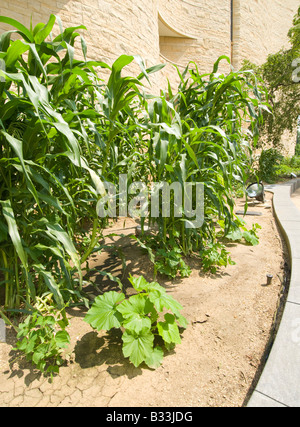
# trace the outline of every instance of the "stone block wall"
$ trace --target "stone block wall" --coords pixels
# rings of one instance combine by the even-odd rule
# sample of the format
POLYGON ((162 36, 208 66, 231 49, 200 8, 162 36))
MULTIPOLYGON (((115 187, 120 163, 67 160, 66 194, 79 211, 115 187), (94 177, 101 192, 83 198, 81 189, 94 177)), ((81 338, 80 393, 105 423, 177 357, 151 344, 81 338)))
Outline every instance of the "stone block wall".
MULTIPOLYGON (((14 18, 28 27, 32 18, 33 25, 47 21, 51 13, 59 15, 65 27, 84 24, 88 31, 82 31, 87 43, 89 59, 101 60, 110 64, 122 54, 140 54, 146 61, 148 67, 162 62, 166 64, 165 69, 151 77, 153 93, 159 93, 160 88, 167 88, 167 77, 175 91, 179 80, 176 70, 172 63, 177 64, 181 72, 189 61, 195 61, 202 73, 210 72, 214 63, 221 54, 230 57, 235 68, 239 68, 245 58, 259 64, 264 61, 269 53, 274 53, 284 46, 288 45, 287 33, 292 24, 292 19, 299 6, 299 0, 148 0, 0 0, 0 14, 14 18), (165 29, 161 30, 161 21, 165 29)), ((125 71, 135 76, 139 71, 138 65, 132 65, 125 71)), ((220 71, 230 70, 228 64, 223 60, 220 71)), ((0 31, 11 29, 8 25, 0 24, 0 31)), ((54 30, 58 33, 58 27, 54 30)))
MULTIPOLYGON (((183 67, 190 61, 195 61, 203 74, 211 70, 213 64, 220 55, 232 56, 233 64, 239 68, 243 59, 247 58, 257 63, 262 63, 268 54, 274 52, 287 45, 287 31, 291 27, 292 19, 299 5, 297 0, 231 0, 47 0, 0 0, 0 15, 9 16, 29 26, 31 17, 34 25, 40 22, 46 22, 51 13, 59 15, 65 26, 74 26, 82 24, 87 27, 87 31, 83 33, 88 45, 88 56, 92 59, 101 59, 111 64, 120 54, 141 54, 150 66, 162 62, 169 64, 173 62, 183 67), (179 33, 181 37, 169 35, 159 34, 158 13, 172 30, 179 33), (233 45, 231 41, 231 9, 233 5, 233 45)), ((163 74, 170 77, 171 81, 176 79, 176 71, 168 64, 163 74)), ((154 85, 160 85, 163 79, 155 76, 154 85)), ((0 24, 0 31, 10 27, 0 24)))
POLYGON ((240 0, 233 0, 233 63, 238 69, 245 58, 257 64, 262 64, 266 59, 269 54, 278 52, 282 47, 288 47, 288 39, 287 34, 292 25, 292 21, 300 4, 297 0, 254 0, 250 1, 240 0))

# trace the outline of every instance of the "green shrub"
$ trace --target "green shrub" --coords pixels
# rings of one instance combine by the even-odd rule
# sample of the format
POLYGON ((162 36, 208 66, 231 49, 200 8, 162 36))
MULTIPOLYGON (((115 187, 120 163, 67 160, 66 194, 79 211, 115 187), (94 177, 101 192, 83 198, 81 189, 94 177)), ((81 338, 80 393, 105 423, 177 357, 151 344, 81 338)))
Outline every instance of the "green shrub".
POLYGON ((37 310, 28 316, 24 322, 19 324, 17 337, 19 340, 16 345, 15 350, 19 351, 25 355, 27 360, 31 362, 42 372, 46 375, 50 375, 52 379, 54 373, 59 373, 59 368, 64 362, 63 353, 70 343, 70 337, 66 329, 68 325, 68 321, 64 312, 58 312, 54 314, 42 314, 37 310))
POLYGON ((270 183, 274 182, 276 178, 276 173, 284 157, 279 153, 279 151, 273 148, 262 151, 259 160, 259 166, 258 175, 261 180, 270 183))

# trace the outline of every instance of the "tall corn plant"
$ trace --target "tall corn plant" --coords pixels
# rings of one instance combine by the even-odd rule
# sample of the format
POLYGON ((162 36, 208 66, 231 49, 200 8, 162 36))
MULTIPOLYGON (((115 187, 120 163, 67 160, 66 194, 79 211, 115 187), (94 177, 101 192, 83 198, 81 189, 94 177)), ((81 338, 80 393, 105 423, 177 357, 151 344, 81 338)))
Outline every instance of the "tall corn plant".
MULTIPOLYGON (((175 218, 172 209, 170 218, 164 218, 161 211, 159 218, 149 217, 149 221, 158 225, 158 234, 155 239, 145 237, 152 248, 165 257, 171 256, 169 264, 176 263, 174 248, 178 247, 176 264, 181 255, 203 252, 210 244, 217 244, 218 239, 223 238, 231 231, 241 227, 241 222, 234 214, 234 188, 237 183, 245 186, 251 166, 251 152, 256 143, 258 135, 258 126, 262 119, 262 110, 268 110, 268 104, 262 101, 264 90, 250 72, 231 72, 227 75, 218 73, 219 63, 224 59, 230 62, 228 57, 220 57, 215 64, 211 74, 200 74, 195 63, 190 63, 182 75, 177 69, 180 79, 180 83, 177 93, 173 94, 169 84, 169 91, 144 106, 148 113, 146 124, 149 130, 145 162, 148 166, 148 173, 154 183, 162 181, 169 183, 179 182, 183 186, 185 182, 202 183, 204 188, 204 224, 198 228, 186 228, 189 218, 184 214, 175 218), (216 225, 221 226, 222 233, 216 231, 216 225), (163 241, 164 251, 160 250, 163 241)), ((193 195, 193 207, 197 200, 193 195)))
POLYGON ((138 93, 136 85, 154 69, 146 70, 140 57, 122 56, 110 68, 106 63, 86 61, 86 45, 82 36, 76 31, 84 26, 63 29, 59 18, 51 15, 48 23, 28 29, 18 22, 6 17, 0 17, 0 21, 12 25, 16 29, 0 35, 0 57, 6 66, 6 71, 2 72, 0 86, 0 172, 1 176, 0 189, 1 214, 0 219, 0 270, 3 276, 1 285, 5 287, 5 308, 18 308, 23 301, 30 303, 39 295, 46 291, 53 293, 57 306, 61 307, 67 300, 80 298, 83 280, 82 266, 97 245, 104 223, 97 216, 96 203, 105 193, 103 181, 113 176, 112 172, 134 152, 136 141, 133 137, 132 125, 135 119, 129 105, 138 93), (121 69, 135 59, 140 63, 142 73, 138 78, 121 78, 121 69), (107 85, 100 79, 96 71, 97 67, 110 69, 111 74, 107 85), (80 36, 83 60, 75 60, 75 42, 80 36), (61 32, 54 40, 50 34, 56 21, 59 25, 61 32), (87 220, 93 224, 91 233, 85 233, 84 226, 87 220), (16 31, 23 38, 12 41, 12 36, 16 31), (84 246, 82 236, 87 237, 88 243, 84 246), (124 135, 129 135, 128 142, 124 143, 124 135))

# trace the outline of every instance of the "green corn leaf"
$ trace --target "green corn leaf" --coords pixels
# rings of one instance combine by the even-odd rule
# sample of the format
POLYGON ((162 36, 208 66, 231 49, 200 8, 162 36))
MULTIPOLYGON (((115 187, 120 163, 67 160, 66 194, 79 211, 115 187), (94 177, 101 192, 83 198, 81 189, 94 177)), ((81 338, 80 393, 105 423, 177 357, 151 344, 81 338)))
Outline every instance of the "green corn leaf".
POLYGON ((13 99, 7 102, 6 103, 2 108, 0 106, 0 114, 1 116, 3 121, 5 121, 11 118, 11 116, 21 109, 24 111, 28 109, 32 108, 32 104, 26 100, 18 98, 13 98, 13 99))
POLYGON ((47 271, 45 267, 41 264, 34 264, 33 267, 36 271, 36 272, 42 276, 44 280, 46 285, 50 291, 53 295, 59 309, 61 309, 64 307, 64 303, 62 295, 58 285, 55 280, 51 272, 47 271))
POLYGON ((16 61, 18 60, 21 55, 29 50, 29 46, 24 44, 21 40, 15 40, 12 45, 8 48, 7 53, 5 57, 5 61, 6 69, 7 69, 12 66, 14 66, 16 61))
POLYGON ((8 48, 9 48, 12 34, 16 33, 15 32, 14 29, 13 31, 9 31, 5 32, 0 35, 0 51, 3 52, 7 52, 8 48))
POLYGON ((2 205, 2 210, 3 214, 8 226, 8 232, 10 236, 13 243, 15 249, 25 269, 28 270, 28 263, 26 254, 24 250, 19 232, 10 200, 0 201, 1 207, 2 205))
POLYGON ((85 61, 87 61, 87 45, 85 40, 83 36, 80 36, 81 41, 81 45, 82 51, 85 61))
POLYGON ((65 123, 52 123, 53 126, 63 135, 67 138, 68 144, 74 154, 76 160, 78 165, 80 166, 81 164, 80 149, 79 144, 71 129, 68 124, 64 122, 65 123))
POLYGON ((11 18, 3 16, 0 16, 0 22, 8 24, 16 28, 21 35, 29 42, 33 43, 34 41, 33 35, 31 33, 24 25, 17 21, 11 18))
POLYGON ((62 31, 63 30, 60 19, 57 15, 56 18, 60 26, 61 32, 61 34, 56 37, 53 42, 55 45, 55 43, 64 41, 68 43, 71 43, 77 35, 80 35, 74 31, 80 29, 87 30, 87 28, 83 25, 81 25, 73 27, 69 27, 62 31))
POLYGON ((0 220, 0 243, 6 241, 8 232, 8 228, 6 224, 0 220))
MULTIPOLYGON (((40 68, 41 71, 44 75, 46 81, 48 81, 48 77, 45 69, 38 52, 37 49, 36 45, 33 43, 28 43, 29 48, 37 63, 40 68)), ((25 41, 24 44, 27 44, 25 41)))
POLYGON ((5 132, 1 130, 0 129, 0 134, 2 134, 13 149, 19 159, 22 166, 23 172, 25 176, 28 188, 38 204, 39 204, 39 201, 36 189, 33 184, 30 178, 25 165, 23 155, 23 143, 22 141, 17 139, 5 132))
POLYGON ((76 267, 80 277, 80 284, 82 284, 82 274, 79 256, 71 239, 69 236, 59 224, 53 224, 47 223, 47 227, 49 234, 53 236, 61 242, 76 267))
POLYGON ((122 316, 118 310, 117 311, 117 306, 125 300, 125 295, 114 291, 109 291, 111 292, 107 292, 103 295, 96 297, 94 302, 84 319, 84 321, 90 324, 94 328, 98 330, 109 330, 113 328, 120 328, 121 326, 122 316))
POLYGON ((124 67, 128 65, 134 60, 134 56, 122 55, 113 63, 112 68, 112 74, 109 80, 108 84, 109 88, 112 84, 116 84, 121 72, 124 67))
POLYGON ((150 67, 143 71, 142 72, 137 78, 139 80, 140 80, 144 77, 146 77, 149 83, 150 83, 149 79, 149 75, 153 73, 157 72, 164 68, 167 65, 165 64, 158 64, 158 65, 150 67))
POLYGON ((40 44, 45 41, 45 40, 49 35, 51 32, 56 21, 56 19, 55 15, 51 14, 49 20, 47 24, 43 26, 41 25, 40 24, 40 28, 38 31, 34 31, 34 40, 36 44, 40 44))

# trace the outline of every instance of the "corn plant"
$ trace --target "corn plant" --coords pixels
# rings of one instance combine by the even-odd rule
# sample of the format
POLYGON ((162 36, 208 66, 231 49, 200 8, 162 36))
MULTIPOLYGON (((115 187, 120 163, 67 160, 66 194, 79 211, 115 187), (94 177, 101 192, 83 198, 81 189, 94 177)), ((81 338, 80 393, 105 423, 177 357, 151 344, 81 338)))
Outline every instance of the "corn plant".
MULTIPOLYGON (((251 167, 251 147, 255 146, 262 113, 268 106, 255 76, 249 72, 218 73, 220 61, 229 58, 220 56, 210 74, 201 75, 195 63, 190 63, 182 74, 178 71, 180 82, 177 92, 173 93, 170 87, 158 97, 145 93, 142 80, 163 67, 159 65, 147 69, 140 55, 122 55, 111 66, 101 61, 87 61, 87 45, 81 33, 86 27, 80 26, 64 29, 58 16, 51 15, 47 23, 28 28, 13 19, 1 16, 0 21, 15 28, 0 35, 0 284, 5 290, 4 310, 0 310, 2 317, 9 322, 7 311, 34 306, 44 294, 49 295, 59 314, 71 303, 88 302, 84 295, 84 272, 91 254, 105 247, 98 244, 109 219, 98 216, 96 207, 107 195, 104 184, 108 182, 117 186, 120 174, 127 174, 127 186, 136 181, 144 183, 152 195, 160 190, 151 186, 155 183, 178 184, 183 188, 186 183, 194 184, 201 183, 203 187, 204 221, 202 225, 188 227, 191 221, 183 207, 189 196, 193 209, 199 199, 182 192, 180 216, 171 207, 169 216, 164 215, 163 202, 154 216, 150 207, 149 223, 155 231, 148 236, 143 233, 146 218, 142 218, 142 236, 134 239, 148 252, 155 270, 174 279, 179 271, 183 278, 192 272, 183 258, 195 254, 202 259, 203 267, 212 270, 232 262, 222 240, 242 240, 257 245, 257 228, 248 231, 234 213, 234 191, 237 183, 244 186, 251 167), (123 77, 123 69, 134 61, 140 65, 141 73, 135 77, 123 77), (80 41, 82 60, 75 54, 75 41, 80 41), (57 22, 60 32, 58 36, 52 37, 52 29, 57 22), (104 68, 109 75, 106 81, 100 76, 104 68), (16 33, 22 37, 16 40, 11 36, 16 33)), ((137 294, 127 299, 123 293, 111 292, 97 297, 84 320, 97 329, 123 328, 123 353, 137 367, 144 361, 150 368, 159 366, 164 355, 159 340, 166 349, 180 342, 179 326, 186 327, 187 323, 180 313, 182 308, 157 282, 149 283, 143 278, 129 277, 130 281, 137 294)), ((64 323, 61 333, 54 330, 55 316, 41 315, 34 311, 19 329, 19 348, 42 370, 47 369, 46 360, 55 361, 49 370, 54 373, 61 361, 61 349, 69 342, 64 323)), ((122 287, 121 281, 104 270, 101 275, 107 275, 122 287)), ((120 211, 120 195, 116 194, 117 215, 120 211)), ((169 203, 174 207, 177 203, 172 192, 169 203)))
MULTIPOLYGON (((195 63, 190 63, 182 75, 179 71, 180 83, 177 93, 173 94, 170 88, 168 92, 144 105, 148 114, 145 120, 149 135, 145 149, 145 162, 148 166, 148 175, 153 183, 163 181, 170 185, 175 182, 179 182, 183 188, 184 182, 202 183, 204 187, 204 221, 202 226, 197 228, 186 228, 189 218, 184 215, 175 217, 172 210, 169 218, 163 217, 162 212, 158 218, 149 217, 150 224, 157 224, 159 230, 156 238, 144 236, 144 240, 152 250, 159 248, 156 252, 157 256, 164 245, 164 259, 171 258, 175 248, 179 248, 182 255, 188 255, 205 251, 217 242, 216 224, 222 222, 223 238, 232 231, 240 227, 240 220, 234 216, 234 189, 237 183, 245 186, 251 166, 251 152, 257 141, 259 124, 262 119, 262 111, 268 109, 268 105, 262 101, 264 88, 259 85, 250 72, 231 72, 227 75, 218 73, 220 60, 230 60, 226 57, 220 57, 216 63, 211 74, 200 75, 195 63)), ((224 260, 224 251, 222 251, 222 265, 231 259, 224 260)), ((181 264, 177 263, 179 272, 181 264)), ((162 271, 167 269, 158 267, 162 271)), ((196 201, 194 196, 193 207, 196 201)))
POLYGON ((14 308, 25 302, 29 303, 48 289, 52 292, 59 308, 70 299, 77 300, 81 298, 83 279, 82 265, 86 262, 97 245, 107 220, 98 218, 96 207, 97 201, 106 194, 103 184, 122 163, 131 158, 138 145, 132 126, 134 119, 134 109, 129 107, 134 98, 139 96, 137 86, 147 74, 156 71, 155 67, 147 71, 141 58, 123 55, 110 67, 106 63, 86 60, 86 45, 83 38, 78 32, 83 26, 74 27, 63 30, 60 19, 52 15, 47 23, 28 29, 13 19, 0 16, 0 20, 16 28, 0 36, 0 58, 6 63, 0 83, 0 158, 1 166, 0 201, 1 207, 0 230, 0 267, 5 287, 5 308, 14 308), (141 65, 141 73, 137 78, 121 77, 121 70, 135 59, 141 65), (97 74, 96 67, 108 69, 111 73, 107 85, 97 74), (75 60, 75 42, 80 36, 83 60, 75 60), (62 32, 53 40, 50 34, 56 21, 62 32), (23 38, 14 42, 10 37, 17 31, 23 38))

